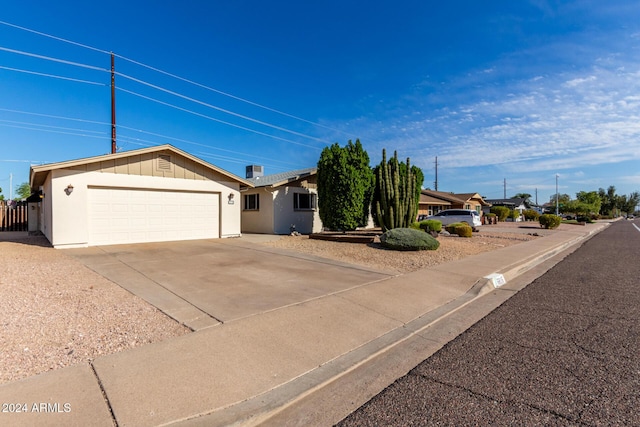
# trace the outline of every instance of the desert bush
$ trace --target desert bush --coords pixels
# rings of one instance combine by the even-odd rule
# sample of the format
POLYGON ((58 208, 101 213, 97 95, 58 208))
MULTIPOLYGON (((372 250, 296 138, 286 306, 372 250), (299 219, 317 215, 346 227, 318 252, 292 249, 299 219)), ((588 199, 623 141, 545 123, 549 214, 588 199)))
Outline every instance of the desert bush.
POLYGON ((532 209, 527 209, 529 210, 525 210, 523 213, 525 220, 530 221, 537 221, 539 218, 540 214, 536 211, 532 209))
POLYGON ((458 222, 450 224, 445 227, 446 231, 452 234, 456 234, 462 237, 472 237, 473 230, 471 226, 465 223, 458 222))
POLYGON ((472 227, 466 224, 461 224, 455 228, 455 234, 456 234, 461 237, 465 237, 469 238, 472 237, 473 233, 472 227))
POLYGON ((514 210, 510 210, 508 218, 513 219, 511 220, 515 221, 520 218, 520 211, 513 209, 514 210))
POLYGON ((509 216, 510 210, 509 208, 502 206, 494 206, 490 208, 490 212, 496 214, 498 217, 498 221, 504 222, 507 218, 509 216))
MULTIPOLYGON (((409 228, 417 230, 423 230, 422 223, 420 222, 413 222, 409 227, 409 228)), ((427 231, 426 229, 425 231, 427 231)))
POLYGON ((451 234, 456 234, 455 229, 456 231, 456 227, 464 225, 466 225, 460 222, 456 222, 445 226, 445 230, 451 234))
POLYGON ((381 243, 384 247, 395 250, 409 251, 428 250, 436 250, 439 246, 439 242, 429 234, 421 231, 410 228, 395 228, 384 233, 380 238, 381 243))
POLYGON ((424 220, 419 223, 420 228, 423 230, 428 233, 434 231, 432 232, 437 232, 439 233, 442 229, 442 225, 441 221, 435 220, 424 220))
POLYGON ((547 229, 554 229, 556 228, 560 225, 562 218, 553 214, 544 214, 539 216, 539 222, 541 226, 547 229))

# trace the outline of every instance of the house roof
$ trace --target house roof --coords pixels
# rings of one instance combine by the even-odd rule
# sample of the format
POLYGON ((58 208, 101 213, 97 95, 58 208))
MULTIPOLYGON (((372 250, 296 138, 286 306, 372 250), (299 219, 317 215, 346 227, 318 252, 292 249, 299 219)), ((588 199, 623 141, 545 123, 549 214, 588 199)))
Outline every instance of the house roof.
POLYGON ((444 200, 448 202, 461 203, 465 201, 457 197, 452 193, 443 192, 431 190, 421 190, 421 195, 425 195, 440 200, 444 200))
POLYGON ((189 159, 203 166, 244 185, 249 186, 254 186, 251 182, 194 156, 169 144, 165 144, 152 147, 109 154, 92 157, 73 160, 36 166, 31 166, 30 177, 30 184, 33 189, 43 184, 48 173, 53 170, 71 168, 88 164, 120 159, 128 157, 164 151, 169 151, 189 159))
POLYGON ((420 202, 433 204, 425 198, 423 202, 423 196, 431 197, 431 200, 443 200, 452 203, 458 203, 463 204, 471 200, 475 200, 485 207, 490 205, 484 200, 480 194, 476 193, 450 193, 438 191, 430 190, 421 190, 421 195, 420 202))
POLYGON ((451 205, 451 202, 429 195, 422 193, 420 195, 419 203, 423 204, 434 205, 439 205, 446 206, 451 205))
POLYGON ((487 199, 486 201, 491 204, 494 205, 515 206, 519 206, 523 204, 525 200, 524 198, 509 198, 505 199, 487 199))
POLYGON ((315 175, 317 172, 317 167, 312 167, 310 168, 302 169, 257 177, 246 179, 255 187, 268 187, 266 186, 275 187, 280 186, 307 177, 315 175))

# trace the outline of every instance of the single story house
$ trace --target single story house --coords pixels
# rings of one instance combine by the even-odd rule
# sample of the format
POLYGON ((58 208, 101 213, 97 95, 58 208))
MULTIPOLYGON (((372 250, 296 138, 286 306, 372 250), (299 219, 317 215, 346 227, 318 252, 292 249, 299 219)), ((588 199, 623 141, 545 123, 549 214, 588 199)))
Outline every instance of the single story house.
POLYGON ((290 234, 293 230, 305 234, 322 231, 322 225, 319 215, 317 199, 317 168, 313 167, 304 169, 269 175, 264 175, 262 166, 247 166, 247 174, 246 178, 250 185, 241 187, 242 221, 242 233, 279 234, 290 234))
POLYGON ((474 210, 482 215, 483 207, 491 206, 479 193, 457 193, 459 194, 430 190, 421 190, 418 213, 418 215, 434 215, 443 210, 450 209, 469 209, 474 210))
MULTIPOLYGON (((520 217, 518 221, 522 219, 522 215, 524 211, 528 209, 525 203, 525 198, 508 198, 506 199, 488 199, 487 202, 491 203, 491 206, 503 206, 508 208, 511 210, 518 210, 520 213, 520 217)), ((486 208, 484 212, 489 214, 490 208, 486 208)))
POLYGON ((251 188, 252 183, 167 144, 154 147, 31 167, 30 174, 30 185, 33 193, 39 194, 41 202, 30 206, 36 212, 38 228, 56 249, 115 244, 232 237, 241 235, 240 186, 251 188))

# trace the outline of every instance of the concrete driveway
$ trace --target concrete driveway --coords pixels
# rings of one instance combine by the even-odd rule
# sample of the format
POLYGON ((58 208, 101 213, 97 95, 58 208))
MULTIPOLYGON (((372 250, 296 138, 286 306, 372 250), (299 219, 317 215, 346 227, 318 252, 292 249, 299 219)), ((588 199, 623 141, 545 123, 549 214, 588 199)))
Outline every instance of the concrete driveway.
POLYGON ((377 271, 321 258, 268 247, 257 243, 261 240, 273 238, 269 236, 251 235, 237 238, 104 246, 64 250, 94 271, 149 302, 171 317, 195 330, 247 317, 392 277, 394 273, 377 271))

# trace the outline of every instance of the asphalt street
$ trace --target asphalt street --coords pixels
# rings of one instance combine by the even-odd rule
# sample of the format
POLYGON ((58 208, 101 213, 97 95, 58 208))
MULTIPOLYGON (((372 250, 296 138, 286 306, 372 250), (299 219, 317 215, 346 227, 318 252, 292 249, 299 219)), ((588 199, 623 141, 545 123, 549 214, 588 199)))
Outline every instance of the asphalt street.
POLYGON ((428 359, 417 366, 338 424, 342 426, 393 426, 546 425, 563 426, 640 425, 640 262, 640 227, 640 221, 621 220, 615 223, 585 243, 580 248, 428 359))

